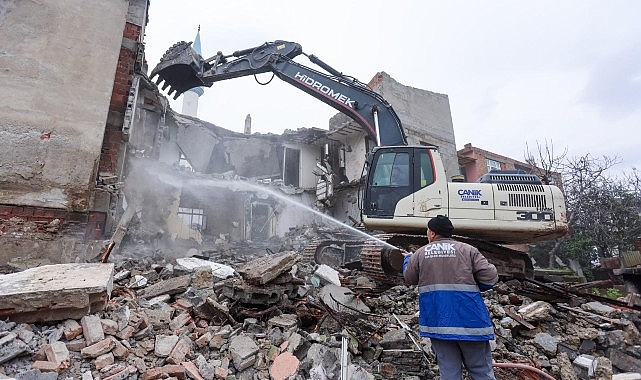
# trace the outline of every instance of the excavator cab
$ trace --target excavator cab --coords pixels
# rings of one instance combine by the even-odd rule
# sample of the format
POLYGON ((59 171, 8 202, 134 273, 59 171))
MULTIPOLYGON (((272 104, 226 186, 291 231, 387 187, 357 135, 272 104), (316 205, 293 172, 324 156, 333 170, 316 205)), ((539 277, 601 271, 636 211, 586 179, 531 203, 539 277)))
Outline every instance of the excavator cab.
MULTIPOLYGON (((417 216, 415 194, 420 191, 434 193, 421 202, 434 202, 429 210, 438 210, 444 205, 441 201, 442 191, 436 183, 436 178, 444 177, 444 173, 438 173, 435 168, 433 152, 436 148, 428 146, 399 146, 395 147, 376 147, 369 156, 366 163, 369 168, 363 195, 362 213, 366 220, 379 220, 378 224, 385 225, 392 228, 396 223, 385 222, 384 219, 399 219, 417 216)), ((423 222, 419 230, 424 228, 423 222)))

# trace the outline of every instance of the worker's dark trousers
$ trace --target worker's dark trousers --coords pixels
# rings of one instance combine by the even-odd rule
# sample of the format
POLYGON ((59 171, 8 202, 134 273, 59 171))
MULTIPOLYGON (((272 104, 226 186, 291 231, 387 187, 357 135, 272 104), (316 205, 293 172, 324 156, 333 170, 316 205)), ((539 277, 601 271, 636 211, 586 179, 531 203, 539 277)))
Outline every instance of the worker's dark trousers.
POLYGON ((432 347, 437 356, 437 358, 441 380, 461 380, 463 375, 463 364, 473 380, 495 380, 492 364, 492 352, 488 341, 477 342, 473 341, 455 341, 431 339, 432 347))

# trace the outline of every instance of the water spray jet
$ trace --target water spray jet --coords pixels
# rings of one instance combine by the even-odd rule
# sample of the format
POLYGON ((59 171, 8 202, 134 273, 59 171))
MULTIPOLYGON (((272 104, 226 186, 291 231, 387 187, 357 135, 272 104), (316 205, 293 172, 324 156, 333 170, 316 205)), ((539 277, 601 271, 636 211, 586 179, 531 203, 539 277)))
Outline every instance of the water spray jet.
MULTIPOLYGON (((154 171, 154 175, 162 182, 177 187, 220 187, 228 189, 232 191, 244 191, 261 193, 272 197, 287 204, 309 212, 321 218, 325 221, 343 228, 351 232, 368 240, 374 240, 381 244, 386 248, 399 251, 404 251, 387 242, 354 227, 335 219, 331 216, 293 199, 285 194, 261 184, 251 182, 241 179, 215 178, 177 178, 173 175, 166 173, 154 171)), ((148 170, 147 173, 152 172, 148 170)))

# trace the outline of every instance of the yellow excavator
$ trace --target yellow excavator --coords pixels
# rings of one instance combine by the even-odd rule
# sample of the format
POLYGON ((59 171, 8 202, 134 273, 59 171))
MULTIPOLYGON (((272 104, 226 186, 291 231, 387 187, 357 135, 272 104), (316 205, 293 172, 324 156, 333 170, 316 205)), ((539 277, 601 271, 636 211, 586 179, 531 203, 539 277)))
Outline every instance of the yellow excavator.
POLYGON ((175 97, 194 87, 209 86, 218 81, 269 72, 351 117, 378 145, 367 155, 360 208, 362 221, 366 230, 384 232, 366 240, 349 239, 320 241, 308 248, 305 254, 320 263, 328 262, 338 265, 358 264, 375 279, 390 284, 401 283, 402 251, 427 244, 425 233, 428 219, 440 214, 449 216, 455 227, 455 238, 478 247, 505 277, 533 277, 533 266, 527 254, 504 246, 511 244, 521 244, 554 239, 565 235, 568 229, 564 196, 558 187, 544 184, 534 175, 518 172, 491 172, 476 183, 448 182, 441 158, 435 146, 408 146, 400 119, 387 101, 363 83, 334 69, 314 55, 305 54, 299 44, 286 41, 274 41, 225 55, 221 52, 205 60, 187 42, 180 42, 171 47, 151 73, 151 79, 158 76, 156 83, 175 97), (324 71, 310 68, 292 60, 302 54, 324 71))

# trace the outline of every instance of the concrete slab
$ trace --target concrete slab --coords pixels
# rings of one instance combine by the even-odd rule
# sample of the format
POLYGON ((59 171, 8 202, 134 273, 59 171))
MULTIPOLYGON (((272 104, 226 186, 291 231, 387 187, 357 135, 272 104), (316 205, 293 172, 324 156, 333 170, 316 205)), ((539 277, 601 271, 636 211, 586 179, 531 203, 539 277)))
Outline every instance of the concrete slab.
POLYGON ((314 275, 318 277, 321 281, 321 285, 333 284, 337 286, 341 286, 340 277, 338 271, 324 264, 320 264, 314 273, 314 275))
POLYGON ((140 295, 144 298, 148 299, 154 297, 167 294, 171 295, 180 293, 184 292, 188 288, 191 283, 191 275, 183 275, 185 276, 173 277, 156 283, 148 286, 144 289, 140 291, 140 295))
POLYGON ((214 262, 193 257, 187 258, 180 258, 176 259, 176 263, 183 267, 190 272, 194 272, 197 268, 206 267, 211 267, 212 273, 216 278, 223 279, 234 276, 236 272, 235 269, 227 265, 222 264, 214 262))
POLYGON ((267 283, 284 273, 290 271, 292 267, 299 259, 299 255, 292 251, 285 251, 277 254, 261 257, 256 260, 251 261, 238 271, 248 283, 256 285, 262 285, 267 283))
POLYGON ((85 315, 99 311, 104 308, 113 288, 113 278, 114 264, 110 263, 100 264, 74 263, 68 264, 46 265, 11 274, 0 275, 0 319, 7 319, 18 322, 29 322, 58 321, 68 319, 79 319, 85 315))
POLYGON ((337 312, 342 312, 350 314, 357 314, 360 312, 368 313, 370 311, 369 307, 362 302, 350 289, 330 284, 326 285, 319 291, 319 295, 323 302, 333 310, 337 312))

